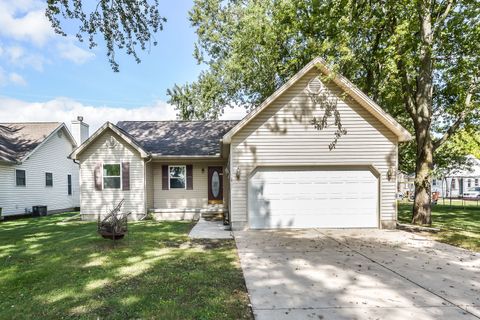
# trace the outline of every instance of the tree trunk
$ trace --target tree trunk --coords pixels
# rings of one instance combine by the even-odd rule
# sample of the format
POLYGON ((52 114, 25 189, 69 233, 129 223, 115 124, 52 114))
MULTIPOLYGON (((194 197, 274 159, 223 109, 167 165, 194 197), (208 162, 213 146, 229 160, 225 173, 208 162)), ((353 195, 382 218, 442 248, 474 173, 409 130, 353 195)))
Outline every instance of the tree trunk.
POLYGON ((433 92, 433 42, 432 23, 430 10, 432 5, 431 0, 418 0, 417 7, 420 26, 420 36, 421 40, 419 56, 419 70, 416 83, 417 88, 415 98, 415 108, 413 121, 415 128, 417 146, 416 165, 415 192, 415 197, 413 211, 412 223, 431 225, 431 188, 430 175, 433 168, 433 145, 430 131, 432 116, 433 92))
POLYGON ((430 131, 430 126, 426 126, 423 128, 418 128, 417 143, 417 157, 416 166, 415 189, 415 195, 412 222, 414 224, 431 225, 431 175, 430 177, 433 167, 433 146, 430 131))

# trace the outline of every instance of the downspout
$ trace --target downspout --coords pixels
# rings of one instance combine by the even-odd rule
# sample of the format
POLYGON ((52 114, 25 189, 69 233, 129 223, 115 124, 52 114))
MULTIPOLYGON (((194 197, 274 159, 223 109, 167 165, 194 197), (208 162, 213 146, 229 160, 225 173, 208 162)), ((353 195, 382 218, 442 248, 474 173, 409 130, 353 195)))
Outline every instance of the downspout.
POLYGON ((227 165, 229 172, 228 181, 229 179, 229 193, 228 202, 229 200, 228 207, 228 215, 227 213, 228 219, 229 229, 232 230, 232 221, 231 217, 232 205, 232 167, 231 169, 232 163, 231 159, 232 157, 232 145, 230 141, 229 148, 229 153, 227 165))

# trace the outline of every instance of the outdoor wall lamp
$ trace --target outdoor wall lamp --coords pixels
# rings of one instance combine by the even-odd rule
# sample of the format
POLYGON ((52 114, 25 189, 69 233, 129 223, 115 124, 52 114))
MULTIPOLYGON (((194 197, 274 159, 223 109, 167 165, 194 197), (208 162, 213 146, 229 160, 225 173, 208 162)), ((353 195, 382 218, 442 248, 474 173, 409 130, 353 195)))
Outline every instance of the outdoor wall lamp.
POLYGON ((387 177, 388 181, 391 181, 394 177, 395 173, 395 169, 392 167, 390 167, 387 172, 387 177))
POLYGON ((201 170, 203 174, 205 172, 205 168, 203 168, 201 170))
POLYGON ((241 171, 239 167, 237 167, 235 173, 237 179, 240 179, 241 171))

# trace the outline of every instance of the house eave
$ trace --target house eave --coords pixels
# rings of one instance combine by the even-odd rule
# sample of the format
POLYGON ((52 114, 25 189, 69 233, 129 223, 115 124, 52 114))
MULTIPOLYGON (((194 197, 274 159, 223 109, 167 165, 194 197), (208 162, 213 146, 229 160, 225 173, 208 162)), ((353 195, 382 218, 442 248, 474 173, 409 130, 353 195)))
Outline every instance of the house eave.
POLYGON ((152 160, 165 160, 180 159, 185 160, 189 159, 200 160, 206 159, 204 160, 213 160, 211 159, 217 160, 215 159, 221 160, 223 159, 220 154, 210 155, 166 155, 151 153, 152 160))
POLYGON ((60 123, 58 127, 54 130, 46 137, 44 138, 42 142, 38 145, 30 152, 24 156, 21 160, 17 162, 17 164, 22 163, 32 156, 35 152, 39 149, 54 135, 59 131, 63 129, 65 129, 68 138, 71 142, 74 147, 76 147, 77 146, 75 140, 66 126, 65 123, 60 123))
POLYGON ((18 161, 10 161, 4 160, 0 160, 0 164, 7 165, 18 165, 22 163, 18 161))
POLYGON ((79 155, 94 141, 106 130, 109 129, 119 136, 136 150, 140 153, 140 157, 144 159, 150 157, 150 154, 147 152, 126 133, 110 122, 107 122, 101 127, 91 136, 71 153, 68 158, 74 160, 78 160, 79 155))

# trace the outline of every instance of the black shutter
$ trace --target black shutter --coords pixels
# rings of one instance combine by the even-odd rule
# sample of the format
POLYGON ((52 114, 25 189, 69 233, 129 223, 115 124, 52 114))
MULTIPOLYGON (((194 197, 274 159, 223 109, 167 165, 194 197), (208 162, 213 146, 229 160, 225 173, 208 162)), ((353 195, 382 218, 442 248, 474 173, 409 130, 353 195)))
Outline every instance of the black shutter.
POLYGON ((187 178, 186 182, 187 190, 193 190, 193 165, 186 165, 186 172, 187 178))
POLYGON ((162 190, 169 190, 169 178, 168 165, 162 165, 162 190))
POLYGON ((122 162, 122 189, 126 191, 130 190, 130 163, 128 162, 122 162))
POLYGON ((102 165, 101 163, 97 163, 95 166, 94 173, 94 184, 95 190, 99 190, 98 191, 102 190, 102 165))

